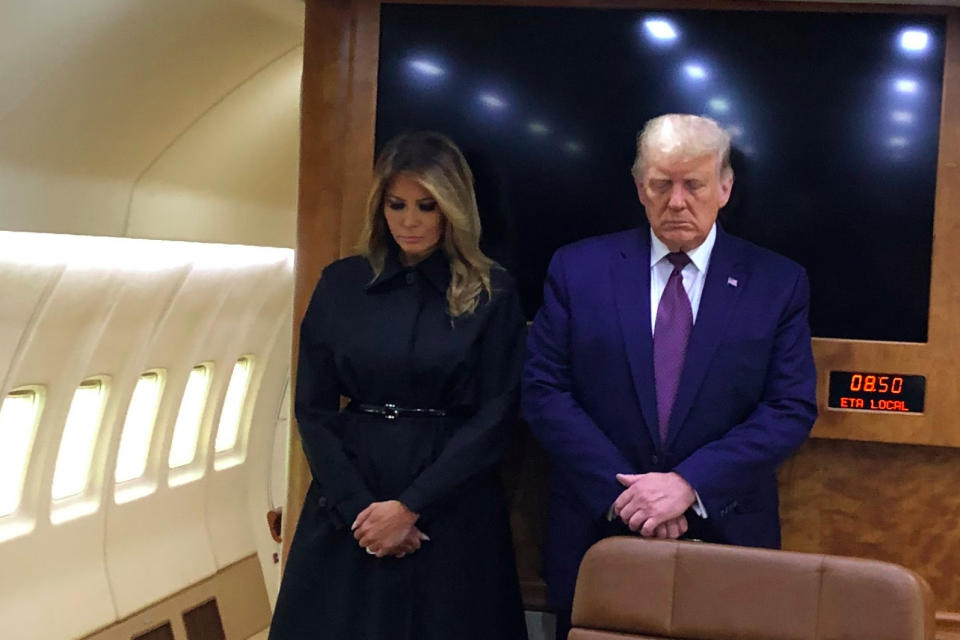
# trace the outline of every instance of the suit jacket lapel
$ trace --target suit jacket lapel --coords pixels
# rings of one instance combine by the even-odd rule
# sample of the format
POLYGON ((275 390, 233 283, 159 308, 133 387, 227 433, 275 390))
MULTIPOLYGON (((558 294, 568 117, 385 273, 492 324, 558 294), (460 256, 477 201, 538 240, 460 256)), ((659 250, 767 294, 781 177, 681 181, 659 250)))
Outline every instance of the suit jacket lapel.
POLYGON ((687 350, 686 357, 670 419, 670 427, 668 433, 668 444, 673 441, 686 418, 704 378, 716 348, 724 334, 740 293, 746 283, 735 242, 717 226, 716 242, 713 249, 701 298, 696 321, 692 330, 687 350))
POLYGON ((616 303, 634 387, 647 428, 654 443, 659 443, 658 419, 654 379, 650 300, 650 248, 649 231, 641 226, 614 258, 612 272, 616 303))

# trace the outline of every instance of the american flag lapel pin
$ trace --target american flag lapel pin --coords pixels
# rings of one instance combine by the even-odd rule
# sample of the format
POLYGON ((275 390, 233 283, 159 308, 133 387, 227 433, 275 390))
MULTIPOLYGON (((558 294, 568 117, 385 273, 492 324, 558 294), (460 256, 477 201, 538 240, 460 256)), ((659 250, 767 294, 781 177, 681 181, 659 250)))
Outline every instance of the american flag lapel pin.
POLYGON ((737 279, 732 277, 728 277, 727 280, 727 284, 730 286, 734 287, 738 287, 738 281, 737 279))

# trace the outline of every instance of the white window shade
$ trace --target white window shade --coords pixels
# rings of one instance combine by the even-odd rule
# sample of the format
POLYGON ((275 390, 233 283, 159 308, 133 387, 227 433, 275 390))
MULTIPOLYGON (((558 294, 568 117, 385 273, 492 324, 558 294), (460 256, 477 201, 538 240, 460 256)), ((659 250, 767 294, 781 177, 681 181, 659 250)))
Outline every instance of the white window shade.
POLYGON ((14 513, 18 509, 22 493, 23 483, 39 417, 42 402, 40 391, 31 389, 14 390, 5 398, 0 406, 0 518, 14 513))
POLYGON ((240 425, 246 401, 253 364, 252 358, 247 356, 239 359, 234 366, 225 397, 216 436, 215 451, 221 453, 233 449, 236 445, 238 440, 240 425))
POLYGON ((211 374, 211 365, 203 364, 193 368, 189 376, 176 420, 169 457, 169 468, 175 468, 187 465, 194 461, 197 451, 200 430, 210 384, 211 374))
POLYGON ((142 374, 136 385, 129 404, 123 427, 115 472, 115 479, 118 484, 142 477, 146 469, 158 409, 164 382, 164 377, 162 371, 152 371, 142 374))
POLYGON ((77 389, 74 394, 62 435, 54 474, 52 496, 55 501, 84 493, 87 486, 96 443, 99 432, 106 393, 106 383, 102 379, 84 381, 77 389))

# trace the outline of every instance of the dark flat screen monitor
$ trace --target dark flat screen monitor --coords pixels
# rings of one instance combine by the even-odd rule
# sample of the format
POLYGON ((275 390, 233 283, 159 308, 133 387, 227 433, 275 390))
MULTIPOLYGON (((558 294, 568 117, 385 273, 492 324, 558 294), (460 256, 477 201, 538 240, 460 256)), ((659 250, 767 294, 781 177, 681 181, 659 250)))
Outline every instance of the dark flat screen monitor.
POLYGON ((583 238, 646 224, 630 173, 637 133, 647 119, 669 111, 711 115, 732 134, 735 181, 732 198, 719 219, 727 231, 796 260, 807 269, 811 282, 811 323, 815 337, 923 342, 927 340, 934 205, 944 61, 945 18, 941 15, 777 11, 651 10, 386 4, 382 8, 376 132, 376 149, 403 130, 431 129, 450 135, 463 149, 475 173, 486 252, 510 269, 517 278, 526 312, 531 318, 540 304, 543 278, 552 253, 560 246, 583 238))

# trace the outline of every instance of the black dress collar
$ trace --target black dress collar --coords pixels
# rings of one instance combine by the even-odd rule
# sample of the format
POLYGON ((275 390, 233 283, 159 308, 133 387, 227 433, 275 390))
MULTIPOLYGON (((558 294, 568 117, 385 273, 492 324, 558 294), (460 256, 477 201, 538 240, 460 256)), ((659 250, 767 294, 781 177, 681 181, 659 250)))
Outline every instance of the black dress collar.
POLYGON ((399 248, 391 247, 385 258, 383 271, 365 288, 370 290, 384 286, 388 283, 397 281, 398 277, 405 273, 416 272, 422 275, 440 293, 445 295, 451 279, 449 262, 441 248, 437 248, 425 259, 410 267, 404 266, 399 260, 399 248))

